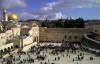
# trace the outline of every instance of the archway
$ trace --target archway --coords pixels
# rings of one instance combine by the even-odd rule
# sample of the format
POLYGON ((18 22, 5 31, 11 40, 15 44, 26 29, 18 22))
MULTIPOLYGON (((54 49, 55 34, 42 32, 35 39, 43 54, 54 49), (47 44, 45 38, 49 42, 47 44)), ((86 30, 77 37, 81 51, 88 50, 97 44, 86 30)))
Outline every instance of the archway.
POLYGON ((2 54, 3 52, 3 50, 0 51, 2 54))
POLYGON ((15 45, 15 48, 19 48, 19 46, 17 45, 15 45))
POLYGON ((0 54, 4 53, 3 52, 3 50, 0 50, 0 54))
POLYGON ((13 46, 11 46, 11 49, 13 49, 13 46))
POLYGON ((7 51, 10 52, 11 48, 9 46, 7 51))
POLYGON ((7 53, 7 49, 5 47, 4 52, 4 54, 7 53))
POLYGON ((39 42, 38 39, 38 35, 36 38, 37 42, 39 42))
POLYGON ((38 41, 37 40, 35 36, 34 37, 34 42, 38 41))
POLYGON ((4 57, 3 56, 3 50, 0 50, 0 58, 4 57))

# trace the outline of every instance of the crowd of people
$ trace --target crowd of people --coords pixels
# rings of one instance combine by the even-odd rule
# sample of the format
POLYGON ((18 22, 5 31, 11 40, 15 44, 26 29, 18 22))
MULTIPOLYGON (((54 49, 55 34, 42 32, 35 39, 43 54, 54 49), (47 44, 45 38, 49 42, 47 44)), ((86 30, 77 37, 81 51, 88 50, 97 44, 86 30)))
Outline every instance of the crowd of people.
MULTIPOLYGON (((73 43, 59 43, 62 45, 55 45, 51 43, 47 44, 48 43, 38 43, 37 45, 33 46, 27 51, 19 51, 16 53, 10 54, 9 57, 5 58, 3 58, 2 63, 3 64, 17 64, 15 63, 20 64, 29 64, 37 62, 35 61, 40 61, 40 64, 55 64, 55 62, 61 60, 62 57, 66 57, 69 58, 73 55, 70 54, 76 54, 76 57, 72 58, 71 61, 77 61, 77 63, 75 64, 78 64, 78 61, 84 60, 84 51, 87 52, 89 52, 96 55, 99 55, 100 53, 97 53, 84 48, 78 44, 73 44, 75 43, 71 44, 73 43), (51 58, 54 60, 49 59, 48 56, 48 55, 52 55, 55 57, 51 58)), ((90 57, 90 60, 94 60, 96 58, 90 57)))

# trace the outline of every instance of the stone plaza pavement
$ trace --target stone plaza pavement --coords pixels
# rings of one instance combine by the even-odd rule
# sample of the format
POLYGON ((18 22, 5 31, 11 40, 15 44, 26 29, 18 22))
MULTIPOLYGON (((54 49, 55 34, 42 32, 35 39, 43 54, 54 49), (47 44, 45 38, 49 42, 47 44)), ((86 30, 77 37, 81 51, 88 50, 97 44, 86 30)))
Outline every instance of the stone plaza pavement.
MULTIPOLYGON (((54 64, 52 63, 57 64, 100 64, 100 57, 96 57, 95 55, 84 51, 79 50, 78 49, 76 53, 72 53, 70 52, 68 53, 66 49, 66 51, 62 53, 58 53, 58 55, 56 54, 52 54, 49 52, 53 51, 49 49, 46 51, 47 50, 41 51, 40 55, 46 55, 46 56, 45 60, 38 60, 37 58, 37 54, 36 53, 32 53, 26 52, 26 54, 20 54, 20 59, 21 60, 15 59, 17 60, 12 62, 14 64, 54 64), (84 59, 82 60, 77 60, 77 56, 81 53, 85 54, 84 55, 84 59), (29 59, 30 58, 34 59, 34 62, 30 63, 31 62, 26 61, 26 59, 29 59), (25 62, 19 63, 19 61, 23 60, 21 61, 25 60, 25 62), (90 60, 90 57, 93 57, 93 60, 90 60), (60 60, 57 59, 59 56, 60 58, 60 60), (56 57, 56 60, 55 59, 56 57)), ((18 58, 19 56, 19 54, 17 53, 13 53, 13 56, 16 58, 18 58)), ((3 63, 3 64, 7 64, 5 60, 3 63)), ((59 43, 58 45, 60 45, 59 43)), ((1 62, 0 64, 2 64, 1 62)))

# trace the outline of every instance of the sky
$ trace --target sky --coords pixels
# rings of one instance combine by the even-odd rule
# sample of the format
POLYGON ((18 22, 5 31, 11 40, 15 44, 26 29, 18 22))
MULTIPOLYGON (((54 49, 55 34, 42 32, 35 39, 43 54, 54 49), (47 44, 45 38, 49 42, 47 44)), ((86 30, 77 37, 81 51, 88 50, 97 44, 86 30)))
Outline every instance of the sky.
POLYGON ((2 9, 5 8, 7 9, 7 12, 8 14, 15 13, 21 21, 22 20, 24 19, 25 20, 34 18, 35 19, 41 19, 43 20, 47 18, 48 19, 52 19, 50 20, 55 19, 64 18, 68 18, 72 17, 73 18, 77 18, 81 17, 85 19, 100 19, 100 0, 0 0, 0 15, 1 13, 0 18, 2 14, 2 9))

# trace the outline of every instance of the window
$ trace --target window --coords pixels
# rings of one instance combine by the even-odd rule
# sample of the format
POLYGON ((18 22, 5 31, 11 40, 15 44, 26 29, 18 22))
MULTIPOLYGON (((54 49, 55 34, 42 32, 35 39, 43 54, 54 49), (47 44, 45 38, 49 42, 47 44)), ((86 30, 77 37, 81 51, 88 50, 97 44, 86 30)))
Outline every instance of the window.
POLYGON ((94 31, 97 32, 97 30, 94 31))

